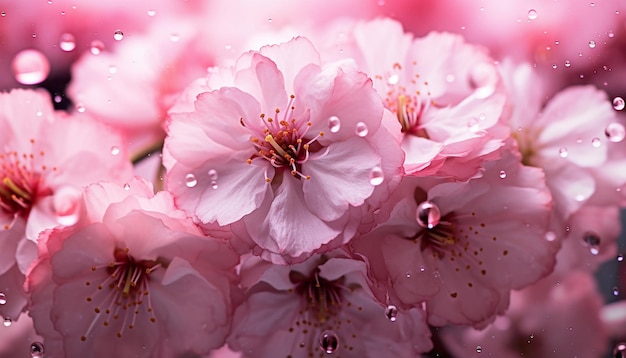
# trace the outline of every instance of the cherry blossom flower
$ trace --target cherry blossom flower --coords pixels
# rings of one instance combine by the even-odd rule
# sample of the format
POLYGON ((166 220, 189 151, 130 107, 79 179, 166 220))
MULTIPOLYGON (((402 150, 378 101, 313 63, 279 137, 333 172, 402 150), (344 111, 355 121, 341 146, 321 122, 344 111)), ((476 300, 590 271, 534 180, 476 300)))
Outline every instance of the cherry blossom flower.
POLYGON ((0 223, 3 227, 0 237, 0 247, 2 251, 2 262, 0 266, 0 291, 9 297, 8 304, 0 306, 0 313, 15 320, 26 303, 26 297, 20 290, 27 267, 36 258, 36 249, 34 244, 25 240, 35 241, 42 230, 59 225, 70 225, 76 221, 79 208, 78 201, 82 186, 103 179, 121 182, 129 179, 133 172, 120 137, 110 129, 83 116, 75 118, 53 110, 50 98, 45 92, 26 90, 14 90, 9 93, 0 93, 0 142, 3 146, 0 155, 0 223))
POLYGON ((375 301, 367 279, 365 262, 351 258, 339 249, 323 255, 316 255, 302 263, 291 266, 273 265, 252 257, 242 265, 242 282, 246 287, 245 301, 236 311, 233 331, 228 344, 235 349, 242 351, 243 357, 302 357, 325 356, 331 353, 343 357, 377 357, 386 356, 413 357, 432 348, 429 330, 425 322, 424 312, 418 308, 402 312, 393 306, 385 307, 375 301))
POLYGON ((120 185, 105 183, 90 185, 83 194, 85 213, 75 226, 48 230, 39 241, 39 258, 28 274, 27 285, 31 297, 30 312, 37 330, 44 338, 47 350, 52 355, 111 357, 132 355, 137 357, 170 356, 185 354, 204 354, 223 345, 232 317, 231 294, 235 279, 234 267, 238 262, 238 256, 223 242, 203 236, 198 228, 188 220, 183 212, 175 208, 172 197, 167 192, 151 193, 151 186, 145 181, 136 179, 129 182, 126 190, 120 185))
POLYGON ((287 43, 262 48, 260 52, 250 52, 243 55, 232 69, 218 70, 208 78, 207 85, 214 90, 197 95, 193 112, 172 113, 165 145, 163 162, 167 170, 167 187, 175 196, 177 205, 205 224, 236 225, 240 238, 258 246, 259 253, 268 259, 278 262, 304 258, 321 249, 323 245, 338 246, 352 238, 360 221, 362 205, 372 212, 390 190, 400 174, 402 157, 398 143, 381 125, 383 107, 365 74, 337 65, 319 66, 319 56, 306 38, 297 38, 287 43))
POLYGON ((508 136, 509 130, 501 118, 505 98, 504 89, 493 61, 484 48, 467 44, 461 36, 448 33, 431 33, 426 37, 414 39, 412 35, 404 32, 401 24, 389 19, 380 19, 368 22, 359 22, 349 32, 352 36, 342 42, 343 53, 335 56, 355 58, 360 68, 374 78, 374 86, 384 100, 386 108, 392 111, 398 122, 392 129, 402 142, 402 148, 406 155, 404 167, 407 174, 420 176, 435 175, 465 180, 477 175, 484 161, 498 158, 500 148, 508 136))
POLYGON ((401 307, 414 307, 425 300, 430 324, 434 325, 457 324, 470 324, 482 328, 508 307, 510 290, 524 287, 547 275, 553 269, 559 242, 546 240, 552 204, 542 171, 536 168, 522 167, 515 155, 508 153, 501 160, 487 163, 484 176, 465 183, 439 183, 431 179, 405 177, 393 200, 397 200, 389 221, 362 238, 352 242, 354 249, 368 258, 374 278, 381 284, 389 287, 391 302, 401 307))

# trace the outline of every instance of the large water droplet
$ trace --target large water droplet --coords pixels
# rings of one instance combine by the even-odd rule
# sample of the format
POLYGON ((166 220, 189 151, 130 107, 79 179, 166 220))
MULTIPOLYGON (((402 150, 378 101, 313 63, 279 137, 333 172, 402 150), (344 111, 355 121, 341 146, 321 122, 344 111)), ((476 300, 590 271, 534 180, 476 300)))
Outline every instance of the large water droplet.
POLYGON ((626 106, 626 103, 624 99, 621 97, 615 97, 613 100, 613 105, 614 109, 622 111, 626 106))
POLYGON ((438 225, 441 217, 440 209, 438 207, 435 203, 428 201, 424 201, 418 205, 416 212, 416 218, 419 225, 425 228, 431 229, 438 225))
POLYGON ((127 182, 126 184, 124 184, 123 188, 125 189, 123 190, 129 191, 131 188, 129 184, 127 182))
POLYGON ((341 124, 340 119, 336 116, 331 116, 328 120, 328 126, 331 133, 336 133, 340 130, 341 126, 341 124))
POLYGON ((75 36, 69 33, 65 33, 61 35, 60 39, 59 46, 63 51, 68 52, 73 51, 76 46, 75 36))
POLYGON ((6 328, 7 327, 11 326, 12 322, 12 320, 10 318, 6 317, 5 316, 3 324, 6 328))
POLYGON ((384 174, 381 168, 379 167, 375 167, 371 170, 370 175, 370 184, 374 186, 377 186, 383 183, 384 179, 384 174))
POLYGON ((591 142, 592 146, 595 148, 597 148, 601 146, 601 140, 598 138, 593 138, 591 142))
POLYGON ((594 255, 598 255, 599 253, 599 246, 601 241, 600 237, 596 234, 592 232, 585 232, 583 235, 583 241, 585 245, 589 247, 590 252, 594 255))
POLYGON ((596 42, 592 40, 591 41, 590 40, 588 44, 590 49, 591 47, 592 49, 596 47, 596 42))
POLYGON ((482 353, 482 349, 483 350, 481 346, 477 346, 476 348, 476 352, 478 353, 482 353))
POLYGON ((567 148, 563 147, 562 147, 560 148, 559 149, 559 156, 562 158, 566 158, 568 156, 568 152, 567 148))
POLYGON ((5 305, 7 302, 6 295, 4 293, 0 293, 0 305, 5 305))
POLYGON ((566 66, 564 67, 569 67, 567 68, 571 67, 571 62, 568 60, 566 60, 564 65, 566 66))
POLYGON ((499 172, 499 176, 501 179, 505 179, 507 176, 507 175, 506 171, 503 170, 499 172))
POLYGON ((616 358, 626 358, 626 342, 621 342, 616 345, 613 351, 613 357, 616 358))
POLYGON ((118 30, 115 30, 113 37, 115 39, 113 40, 120 41, 124 38, 124 34, 121 30, 117 29, 118 30))
POLYGON ((111 154, 115 156, 119 155, 120 153, 120 148, 117 146, 112 146, 111 149, 111 154))
POLYGON ((95 40, 90 43, 90 52, 94 55, 99 55, 104 49, 104 44, 102 41, 98 40, 95 40))
POLYGON ((624 126, 620 123, 613 122, 613 123, 608 124, 605 130, 605 134, 608 140, 615 143, 620 142, 626 137, 626 130, 624 126))
POLYGON ((398 312, 398 311, 397 307, 393 305, 389 305, 385 310, 385 315, 391 322, 395 322, 397 318, 398 312))
POLYGON ((618 254, 616 259, 617 259, 618 262, 623 262, 624 260, 624 256, 622 254, 618 254))
POLYGON ((39 342, 33 342, 30 347, 30 352, 32 357, 35 358, 42 358, 45 351, 45 349, 43 343, 39 342))
POLYGON ((356 134, 360 137, 365 137, 368 133, 369 132, 368 128, 366 124, 362 122, 358 122, 356 125, 355 130, 356 134))
POLYGON ((339 340, 337 335, 332 331, 328 330, 321 333, 319 339, 319 343, 322 350, 328 354, 334 353, 338 349, 339 345, 339 340))
POLYGON ((185 185, 190 188, 192 188, 196 186, 197 184, 197 180, 194 174, 189 173, 189 174, 186 175, 185 180, 185 185))
POLYGON ((534 9, 530 9, 528 12, 528 19, 531 20, 535 20, 537 17, 537 11, 534 9))
POLYGON ((41 83, 46 79, 50 71, 50 65, 48 60, 44 54, 39 51, 31 49, 26 49, 17 53, 12 62, 12 68, 16 81, 25 85, 32 85, 41 83))
POLYGON ((218 174, 216 170, 212 169, 211 168, 208 172, 208 175, 212 189, 217 189, 218 187, 217 181, 218 179, 218 174))

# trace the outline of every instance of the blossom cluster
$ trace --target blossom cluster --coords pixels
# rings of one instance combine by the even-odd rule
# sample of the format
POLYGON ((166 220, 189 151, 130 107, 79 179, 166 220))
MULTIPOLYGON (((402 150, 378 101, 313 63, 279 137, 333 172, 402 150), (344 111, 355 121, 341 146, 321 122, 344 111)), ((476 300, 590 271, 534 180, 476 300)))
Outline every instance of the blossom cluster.
MULTIPOLYGON (((502 18, 523 12, 524 36, 504 25, 501 36, 532 38, 514 50, 466 13, 462 20, 476 25, 471 32, 438 31, 430 21, 445 13, 438 4, 391 1, 356 7, 356 0, 329 7, 270 1, 262 9, 239 11, 248 1, 229 5, 167 2, 132 5, 143 11, 141 17, 130 11, 105 26, 89 23, 102 13, 114 15, 116 4, 76 6, 59 0, 37 9, 51 18, 32 33, 34 39, 50 29, 62 32, 54 54, 5 43, 15 77, 0 82, 0 220, 0 312, 5 326, 0 333, 0 354, 15 357, 414 357, 425 356, 488 357, 601 357, 608 352, 620 357, 626 354, 626 338, 626 302, 604 303, 592 274, 606 261, 624 261, 618 253, 619 212, 626 204, 626 135, 623 98, 608 96, 621 85, 570 84, 541 65, 570 56, 580 35, 561 30, 573 20, 542 15, 559 13, 549 5, 539 9, 500 9, 502 18), (33 88, 50 76, 50 60, 72 78, 61 92, 33 88), (81 52, 79 29, 106 30, 111 26, 111 41, 94 40, 81 52), (544 47, 543 28, 560 35, 554 49, 544 47), (78 56, 63 59, 62 52, 78 56)), ((19 30, 28 6, 0 3, 0 24, 19 30)), ((619 7, 594 15, 609 24, 620 22, 619 7)), ((593 36, 587 48, 599 47, 598 24, 580 31, 593 36)), ((626 34, 623 30, 607 33, 609 39, 626 34)), ((499 8, 494 0, 479 11, 499 8)), ((581 7, 574 10, 579 17, 591 10, 581 7)))

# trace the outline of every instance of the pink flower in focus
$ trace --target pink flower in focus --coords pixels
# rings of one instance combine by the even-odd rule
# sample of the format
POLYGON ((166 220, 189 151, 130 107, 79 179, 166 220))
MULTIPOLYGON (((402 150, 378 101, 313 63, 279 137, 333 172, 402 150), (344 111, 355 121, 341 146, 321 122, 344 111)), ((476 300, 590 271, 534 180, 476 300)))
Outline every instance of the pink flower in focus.
POLYGON ((352 242, 354 249, 368 258, 374 278, 381 284, 388 286, 392 301, 402 307, 414 307, 425 300, 430 324, 439 326, 447 324, 470 324, 481 328, 507 309, 510 289, 519 289, 532 283, 551 272, 555 263, 555 256, 560 242, 546 240, 552 203, 541 169, 522 167, 515 155, 507 154, 500 160, 487 163, 483 177, 464 183, 442 183, 437 185, 433 179, 406 177, 393 198, 397 203, 392 212, 390 220, 362 238, 352 242))
POLYGON ((406 311, 400 311, 392 306, 386 308, 375 301, 367 279, 365 262, 351 258, 341 251, 331 251, 328 255, 314 256, 302 263, 291 266, 273 265, 253 257, 242 265, 242 281, 247 288, 245 300, 235 313, 235 324, 228 344, 235 349, 242 351, 244 357, 302 357, 323 356, 331 353, 343 357, 415 357, 431 349, 430 332, 426 324, 423 311, 418 308, 406 311))
POLYGON ((262 48, 260 52, 250 52, 243 55, 232 69, 217 70, 207 78, 207 86, 215 90, 198 95, 191 113, 171 113, 164 153, 164 165, 167 169, 167 187, 175 196, 177 205, 205 224, 234 225, 240 237, 258 247, 258 253, 271 260, 281 262, 304 258, 321 249, 322 245, 337 246, 352 238, 361 218, 361 204, 373 210, 389 191, 401 172, 402 155, 398 144, 380 124, 383 114, 383 107, 371 85, 371 81, 362 73, 332 65, 320 68, 317 52, 306 38, 297 38, 287 43, 262 48))
POLYGON ((509 134, 508 127, 500 121, 505 99, 504 90, 494 63, 485 49, 465 43, 461 36, 445 33, 432 33, 423 38, 413 39, 412 34, 404 33, 401 24, 389 19, 381 19, 357 23, 351 31, 352 35, 342 47, 346 49, 340 57, 353 57, 359 66, 374 79, 374 86, 388 108, 400 122, 393 125, 393 134, 399 137, 406 155, 404 167, 407 174, 421 176, 434 175, 466 180, 477 175, 485 161, 498 158, 500 149, 509 134))
POLYGON ((0 143, 2 147, 0 155, 0 247, 2 258, 0 265, 0 291, 7 296, 7 304, 0 306, 0 314, 15 319, 26 304, 26 298, 21 289, 27 267, 36 258, 36 248, 32 241, 36 241, 40 231, 60 225, 72 225, 78 217, 80 191, 83 186, 101 179, 121 182, 128 180, 132 174, 132 169, 120 137, 106 126, 92 121, 85 116, 70 117, 61 112, 54 112, 49 95, 45 92, 26 90, 14 90, 9 93, 0 93, 0 143))
POLYGON ((27 287, 31 295, 30 312, 37 330, 45 339, 46 351, 55 356, 93 356, 97 357, 130 356, 136 357, 173 356, 183 354, 206 354, 211 350, 222 346, 230 326, 232 311, 230 293, 235 281, 234 268, 239 258, 224 242, 205 237, 174 205, 172 197, 166 192, 160 192, 155 195, 147 182, 136 179, 130 182, 127 190, 118 185, 103 183, 89 186, 84 193, 85 214, 76 226, 46 231, 39 243, 39 258, 28 274, 27 287))

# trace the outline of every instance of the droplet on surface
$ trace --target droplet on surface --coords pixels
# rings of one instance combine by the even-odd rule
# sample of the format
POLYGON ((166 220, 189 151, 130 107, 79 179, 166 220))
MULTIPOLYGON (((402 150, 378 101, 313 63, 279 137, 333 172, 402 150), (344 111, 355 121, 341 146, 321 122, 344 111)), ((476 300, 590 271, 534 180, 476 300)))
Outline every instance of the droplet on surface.
POLYGON ((571 62, 568 60, 566 60, 564 66, 569 68, 571 66, 571 62))
POLYGON ((48 60, 44 54, 37 50, 29 49, 25 49, 16 54, 12 61, 11 65, 16 81, 25 85, 32 85, 41 83, 47 78, 50 72, 50 65, 48 60))
POLYGON ((593 138, 591 142, 592 146, 595 148, 596 148, 600 147, 601 143, 600 139, 598 138, 593 138))
POLYGON ((33 342, 30 347, 30 352, 32 357, 35 358, 42 358, 45 351, 45 349, 43 343, 39 342, 33 342))
POLYGON ((7 302, 6 295, 4 293, 0 293, 0 305, 5 305, 7 302))
POLYGON ((613 357, 616 358, 626 358, 626 342, 619 342, 615 347, 613 351, 613 357))
POLYGON ((369 132, 368 128, 366 124, 362 122, 358 122, 356 125, 355 130, 356 134, 360 137, 365 137, 368 133, 369 132))
POLYGON ((126 185, 125 183, 123 187, 124 189, 124 190, 128 191, 130 190, 130 186, 127 182, 126 185))
POLYGON ((481 346, 477 346, 476 348, 476 352, 478 353, 482 353, 482 348, 481 346))
POLYGON ((613 106, 615 110, 622 110, 626 107, 626 103, 624 99, 621 97, 615 97, 613 100, 613 106))
POLYGON ((331 116, 328 120, 328 124, 330 132, 332 133, 336 133, 340 130, 341 126, 341 124, 340 119, 336 116, 331 116))
POLYGON ((6 16, 6 12, 5 11, 1 11, 3 12, 0 12, 0 16, 5 17, 6 16))
POLYGON ((499 176, 502 180, 503 179, 507 177, 507 173, 503 170, 499 172, 499 176))
POLYGON ((197 180, 195 176, 192 174, 190 173, 186 175, 185 180, 185 185, 190 188, 192 188, 196 186, 197 184, 197 180))
POLYGON ((384 179, 384 174, 381 168, 379 167, 375 167, 371 170, 370 175, 370 184, 374 186, 377 186, 383 183, 384 179))
POLYGON ((559 156, 562 158, 566 158, 568 156, 568 152, 567 148, 563 147, 562 146, 559 150, 559 156))
POLYGON ((76 46, 75 36, 69 33, 65 33, 61 35, 60 39, 59 46, 63 51, 68 52, 73 51, 76 46))
POLYGON ((119 155, 120 151, 120 148, 116 146, 112 146, 111 149, 111 154, 114 155, 119 155))
POLYGON ((612 290, 612 292, 614 296, 618 296, 619 294, 619 288, 616 286, 614 286, 612 290))
POLYGON ((626 130, 624 126, 620 123, 614 122, 613 123, 609 123, 605 129, 605 135, 609 141, 614 142, 614 143, 621 142, 626 136, 626 130))
POLYGON ((617 259, 618 262, 623 262, 624 260, 624 256, 622 254, 618 254, 616 259, 617 259))
POLYGON ((591 47, 592 49, 596 47, 596 42, 592 40, 591 41, 590 40, 588 44, 590 49, 591 47))
POLYGON ((440 210, 436 204, 432 202, 428 201, 424 201, 417 206, 416 215, 417 221, 419 225, 425 228, 431 229, 438 225, 440 221, 441 215, 440 210))
POLYGON ((5 327, 7 327, 11 326, 12 322, 11 318, 5 317, 3 323, 5 327))
POLYGON ((77 112, 82 113, 83 113, 87 110, 86 109, 83 103, 78 103, 77 102, 76 107, 77 112))
POLYGON ((554 232, 550 231, 547 231, 545 235, 545 239, 550 242, 554 241, 556 238, 556 234, 554 232))
POLYGON ((156 14, 156 10, 152 9, 151 9, 147 11, 147 15, 151 17, 155 16, 156 14))
POLYGON ((218 175, 216 170, 212 169, 211 168, 208 172, 208 175, 212 189, 217 189, 218 187, 217 181, 218 179, 218 175))
POLYGON ((124 38, 124 34, 121 30, 117 29, 114 33, 113 37, 115 41, 120 41, 124 38))
POLYGON ((397 307, 393 305, 389 305, 385 310, 385 315, 391 322, 395 322, 397 318, 398 312, 398 311, 397 307))
POLYGON ((592 232, 585 232, 583 235, 583 241, 585 245, 589 247, 590 252, 594 255, 598 255, 599 253, 599 246, 601 241, 600 237, 596 234, 592 232))
POLYGON ((537 11, 534 9, 530 9, 528 12, 528 19, 531 20, 535 20, 537 17, 537 11))
POLYGON ((390 85, 394 85, 398 83, 399 81, 399 76, 398 74, 394 74, 390 76, 389 76, 388 80, 388 84, 390 85))
POLYGON ((99 55, 104 49, 104 44, 102 41, 98 40, 95 40, 90 43, 90 52, 94 55, 99 55))
POLYGON ((480 129, 479 121, 475 118, 474 119, 473 117, 469 119, 467 123, 467 126, 472 133, 477 133, 480 129))
POLYGON ((339 340, 337 335, 332 331, 327 330, 321 333, 319 340, 320 348, 328 354, 334 353, 338 349, 339 345, 339 340))

